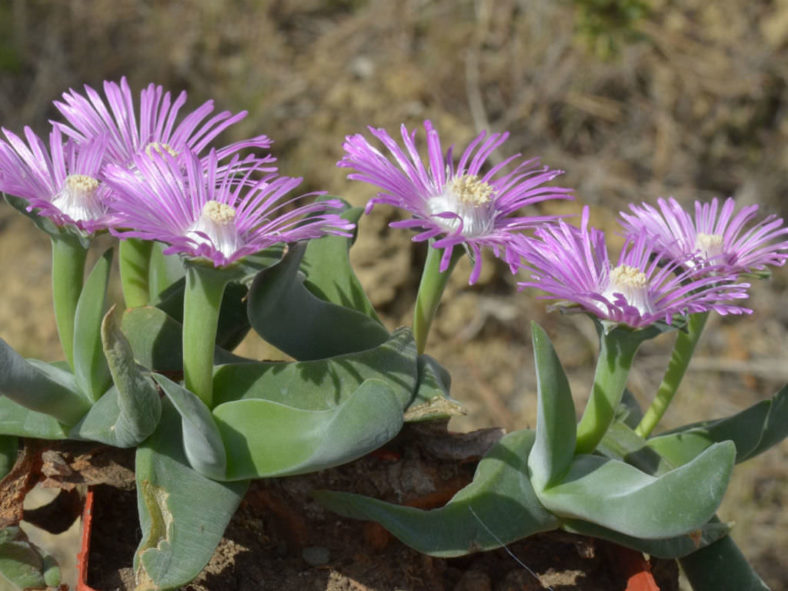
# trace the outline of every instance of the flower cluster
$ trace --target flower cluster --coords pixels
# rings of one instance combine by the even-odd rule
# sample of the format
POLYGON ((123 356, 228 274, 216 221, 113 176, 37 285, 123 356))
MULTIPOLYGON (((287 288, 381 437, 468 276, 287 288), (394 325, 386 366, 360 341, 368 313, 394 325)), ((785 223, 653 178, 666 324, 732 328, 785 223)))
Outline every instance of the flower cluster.
POLYGON ((29 128, 24 129, 25 140, 3 128, 6 141, 0 140, 0 191, 26 199, 29 205, 61 226, 75 227, 88 234, 107 229, 122 238, 138 237, 168 243, 170 252, 210 260, 216 266, 224 266, 277 242, 291 242, 330 233, 346 234, 353 227, 332 211, 340 206, 334 199, 297 206, 298 197, 287 196, 301 180, 277 176, 273 158, 267 151, 272 142, 265 134, 216 148, 211 145, 218 135, 245 117, 246 112, 213 114, 213 101, 208 101, 178 120, 187 99, 185 91, 174 98, 160 86, 151 84, 140 92, 138 107, 125 77, 118 83, 104 82, 104 97, 87 85, 84 95, 72 90, 54 103, 66 121, 53 123, 48 146, 29 128))

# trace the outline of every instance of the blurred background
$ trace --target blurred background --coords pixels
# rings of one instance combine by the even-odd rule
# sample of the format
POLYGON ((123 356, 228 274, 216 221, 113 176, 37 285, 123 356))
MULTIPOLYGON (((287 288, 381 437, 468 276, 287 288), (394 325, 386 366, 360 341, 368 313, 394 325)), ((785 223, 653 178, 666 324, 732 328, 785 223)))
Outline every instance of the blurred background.
MULTIPOLYGON (((0 125, 18 133, 28 124, 43 136, 57 113, 51 103, 67 90, 127 76, 135 92, 150 82, 189 92, 188 108, 213 98, 219 110, 248 110, 250 115, 223 138, 229 140, 265 133, 275 140, 273 151, 284 174, 304 177, 303 190, 325 190, 360 205, 373 195, 372 187, 346 180, 335 164, 342 156, 342 138, 372 125, 395 131, 402 122, 412 129, 431 118, 445 143, 461 146, 483 129, 512 133, 498 158, 519 152, 566 171, 556 184, 576 188, 577 202, 552 206, 552 211, 577 214, 581 204, 590 204, 594 224, 614 231, 616 214, 629 203, 674 196, 686 205, 695 199, 735 196, 740 205, 759 203, 764 213, 788 215, 788 0, 399 0, 223 0, 0 0, 0 125)), ((459 267, 445 297, 428 349, 453 373, 453 393, 469 410, 451 426, 461 430, 494 425, 515 429, 533 425, 535 400, 528 322, 536 320, 546 327, 571 378, 579 407, 587 394, 597 339, 587 318, 548 313, 544 302, 516 290, 516 280, 500 262, 489 259, 478 285, 467 287, 469 266, 459 267)), ((665 427, 731 414, 774 393, 788 378, 788 270, 777 268, 771 280, 753 286, 751 318, 712 318, 665 427)), ((60 358, 49 293, 49 243, 24 217, 0 208, 0 280, 3 284, 0 335, 25 355, 51 360, 60 358)), ((774 589, 788 589, 784 556, 788 548, 788 443, 738 467, 720 516, 736 522, 734 537, 774 589)), ((413 245, 407 233, 386 228, 399 212, 379 208, 363 220, 353 256, 361 281, 391 327, 408 323, 424 245, 413 245)), ((629 385, 645 405, 662 377, 673 337, 669 334, 642 348, 629 385)), ((252 338, 241 346, 249 355, 272 355, 252 338)))

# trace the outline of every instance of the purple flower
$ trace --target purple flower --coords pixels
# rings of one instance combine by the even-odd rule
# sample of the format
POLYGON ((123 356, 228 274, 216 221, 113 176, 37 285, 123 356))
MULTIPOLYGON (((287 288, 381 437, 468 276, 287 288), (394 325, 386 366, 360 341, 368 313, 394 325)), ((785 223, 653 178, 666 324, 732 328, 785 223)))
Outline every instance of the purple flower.
POLYGON ((546 200, 571 198, 570 189, 542 186, 562 173, 539 165, 538 159, 523 160, 508 173, 502 173, 505 167, 519 159, 519 154, 510 157, 482 174, 481 169, 490 156, 508 138, 508 133, 487 135, 484 131, 470 143, 455 167, 451 147, 443 154, 438 133, 429 121, 424 121, 427 139, 428 168, 424 165, 415 145, 416 131, 409 133, 405 126, 401 127, 404 151, 384 129, 369 128, 370 132, 381 141, 391 156, 386 156, 359 134, 347 137, 344 146, 346 154, 337 166, 355 169, 347 178, 368 182, 382 189, 367 205, 367 213, 378 203, 385 203, 409 211, 413 218, 391 223, 392 227, 414 228, 424 230, 413 237, 414 242, 435 239, 432 246, 444 250, 441 262, 441 271, 448 269, 454 246, 465 245, 475 261, 469 283, 477 282, 481 269, 481 247, 490 247, 495 255, 506 261, 514 273, 519 263, 519 254, 512 248, 514 235, 524 229, 555 219, 555 216, 532 216, 516 215, 521 208, 546 200))
POLYGON ((210 259, 217 268, 227 266, 241 258, 277 243, 312 239, 328 234, 348 236, 354 225, 329 210, 342 207, 338 199, 295 205, 299 198, 286 195, 300 183, 301 179, 270 175, 260 180, 253 180, 253 174, 265 169, 267 159, 241 160, 237 154, 226 166, 220 166, 218 153, 212 150, 203 161, 189 151, 174 156, 166 152, 149 155, 143 153, 134 158, 134 170, 124 166, 108 165, 105 171, 106 182, 112 187, 114 196, 113 206, 119 221, 111 231, 122 239, 131 237, 160 241, 170 245, 165 254, 180 253, 190 257, 210 259))
MULTIPOLYGON (((174 155, 187 150, 200 155, 206 151, 210 143, 222 132, 245 117, 246 111, 233 115, 226 110, 207 119, 214 109, 213 101, 207 101, 186 116, 176 126, 176 119, 187 98, 186 91, 181 92, 173 102, 169 92, 164 92, 163 87, 152 84, 140 92, 139 119, 136 113, 133 96, 125 77, 119 83, 104 81, 106 104, 97 91, 86 85, 84 96, 72 90, 63 94, 63 102, 55 101, 56 105, 69 124, 55 123, 67 135, 79 143, 83 143, 98 135, 106 134, 108 138, 107 152, 109 160, 117 164, 128 166, 139 152, 167 152, 174 155)), ((268 149, 272 142, 267 136, 260 136, 237 142, 217 150, 217 159, 222 160, 246 148, 268 149)), ((273 162, 274 158, 268 156, 268 162, 273 162)))
POLYGON ((109 221, 107 201, 108 190, 100 180, 99 174, 106 146, 106 137, 98 136, 78 147, 73 141, 65 141, 61 133, 56 127, 50 133, 49 148, 28 126, 24 130, 27 143, 10 131, 2 129, 7 141, 0 140, 0 191, 26 199, 29 204, 28 210, 38 209, 42 215, 50 218, 58 225, 73 225, 89 233, 105 227, 109 221))
POLYGON ((646 234, 656 241, 657 248, 672 260, 679 261, 698 271, 714 265, 719 273, 736 275, 754 270, 762 270, 768 265, 782 266, 788 257, 788 228, 784 227, 781 220, 772 214, 753 224, 759 205, 751 205, 736 213, 734 198, 727 198, 720 209, 718 199, 714 198, 710 203, 695 202, 695 219, 680 206, 674 198, 657 200, 659 210, 645 203, 629 206, 632 213, 621 212, 622 224, 629 235, 646 234))
POLYGON ((616 265, 612 265, 609 259, 603 231, 588 227, 588 208, 584 207, 580 230, 561 221, 538 229, 534 238, 522 238, 521 252, 531 276, 529 280, 518 284, 521 288, 533 287, 548 293, 546 297, 567 300, 582 307, 586 311, 602 319, 636 328, 644 327, 661 320, 669 324, 674 315, 708 311, 712 309, 722 314, 751 313, 748 309, 730 304, 731 300, 746 298, 747 283, 734 283, 732 277, 718 276, 693 277, 691 270, 675 273, 680 268, 678 263, 665 260, 655 254, 653 241, 648 235, 642 234, 627 241, 616 265))

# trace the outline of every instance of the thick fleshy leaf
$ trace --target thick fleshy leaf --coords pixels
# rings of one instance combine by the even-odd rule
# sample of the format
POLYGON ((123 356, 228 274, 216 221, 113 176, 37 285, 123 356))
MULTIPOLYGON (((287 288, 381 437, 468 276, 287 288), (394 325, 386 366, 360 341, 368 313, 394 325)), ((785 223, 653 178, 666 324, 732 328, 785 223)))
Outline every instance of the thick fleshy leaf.
POLYGON ((105 317, 102 323, 102 338, 103 348, 115 387, 118 392, 118 401, 120 413, 118 428, 121 428, 139 443, 153 433, 161 413, 161 407, 159 393, 148 371, 143 369, 137 364, 130 344, 121 330, 113 308, 105 317))
POLYGON ((380 379, 368 379, 337 406, 328 410, 306 410, 263 399, 245 399, 218 405, 212 410, 227 452, 227 479, 231 480, 301 474, 336 466, 353 460, 380 447, 399 432, 403 424, 402 403, 391 384, 380 379))
POLYGON ((6 528, 0 530, 0 587, 9 591, 21 591, 34 588, 44 588, 48 586, 57 586, 60 582, 60 572, 53 558, 28 541, 21 529, 15 526, 6 528))
POLYGON ((155 374, 155 378, 170 401, 181 417, 182 422, 183 442, 184 452, 191 466, 200 473, 211 478, 221 480, 225 479, 227 461, 226 454, 219 431, 209 409, 195 394, 160 374, 155 374))
POLYGON ((73 375, 52 365, 24 359, 9 346, 4 340, 0 339, 0 392, 16 403, 34 411, 47 414, 67 425, 73 425, 84 415, 90 405, 87 399, 80 394, 73 375))
POLYGON ((626 463, 597 456, 585 455, 577 456, 560 484, 538 492, 540 500, 549 510, 561 517, 582 519, 630 536, 647 539, 665 538, 683 535, 700 528, 711 518, 722 500, 731 474, 735 456, 735 446, 730 442, 723 442, 712 446, 688 464, 657 477, 649 475, 626 463))
POLYGON ((388 381, 403 408, 411 401, 416 384, 417 372, 416 348, 411 332, 401 328, 380 346, 357 353, 342 355, 323 360, 285 363, 271 362, 229 364, 218 367, 214 375, 214 397, 215 405, 242 399, 265 399, 296 408, 311 410, 324 410, 334 408, 342 403, 364 381, 371 378, 379 378, 388 381))
POLYGON ((161 413, 160 397, 151 377, 136 364, 130 345, 118 326, 113 309, 109 311, 102 323, 102 338, 105 355, 114 383, 110 390, 96 402, 84 418, 71 432, 71 436, 103 442, 112 446, 126 448, 136 446, 152 434, 156 427, 161 413))
POLYGON ((537 425, 534 445, 528 458, 528 466, 531 476, 531 482, 538 491, 557 483, 569 469, 574 455, 576 436, 576 420, 575 409, 568 381, 550 340, 544 330, 535 323, 531 323, 538 393, 537 408, 537 425))
MULTIPOLYGON (((356 276, 350 263, 349 250, 355 238, 328 235, 321 238, 309 241, 301 263, 301 270, 306 276, 305 285, 311 292, 322 299, 363 313, 379 323, 379 318, 356 276)), ((363 208, 346 205, 341 217, 356 224, 363 213, 363 208)))
MULTIPOLYGON (((140 365, 158 372, 170 374, 178 374, 182 372, 182 347, 181 324, 156 307, 138 307, 124 311, 122 322, 122 330, 131 345, 135 358, 140 365)), ((215 363, 228 363, 245 361, 218 347, 215 351, 215 363)))
POLYGON ((151 251, 148 270, 148 279, 149 301, 155 304, 161 300, 163 294, 174 284, 184 277, 184 269, 182 260, 179 255, 175 254, 169 255, 164 255, 163 251, 167 246, 159 242, 154 242, 151 251))
POLYGON ((306 249, 306 244, 294 244, 281 262, 262 272, 256 277, 249 291, 247 311, 252 328, 267 341, 294 358, 300 360, 315 360, 373 348, 384 342, 389 336, 388 331, 377 321, 365 313, 344 305, 355 305, 353 295, 349 293, 347 302, 339 304, 323 300, 311 292, 304 284, 304 278, 299 269, 306 249))
POLYGON ((700 528, 684 535, 661 539, 645 539, 628 536, 586 521, 568 519, 563 522, 562 529, 570 532, 607 540, 660 558, 670 559, 685 556, 713 543, 727 535, 730 530, 730 526, 719 522, 712 521, 705 524, 700 528))
POLYGON ((83 286, 76 309, 74 335, 74 372, 77 383, 82 391, 95 401, 108 389, 112 381, 103 350, 101 339, 101 323, 106 309, 105 305, 107 289, 113 254, 113 249, 108 249, 97 261, 83 286))
POLYGON ((136 452, 136 473, 138 501, 142 539, 134 558, 134 569, 139 589, 171 589, 187 583, 197 576, 212 555, 247 488, 249 482, 222 483, 211 480, 195 471, 188 464, 182 446, 181 417, 167 400, 163 405, 162 417, 157 430, 136 452))
POLYGON ((346 517, 377 521, 403 542, 422 553, 443 557, 452 557, 497 548, 533 534, 558 528, 561 522, 540 504, 527 477, 526 459, 534 442, 533 431, 522 430, 505 436, 480 461, 472 482, 460 491, 443 507, 427 511, 394 504, 355 494, 330 491, 319 491, 314 494, 318 501, 329 509, 346 517))
POLYGON ((751 458, 783 440, 788 434, 788 386, 785 386, 770 399, 760 402, 731 417, 692 425, 649 439, 647 445, 676 466, 684 464, 716 442, 730 440, 736 445, 736 459, 737 463, 751 458))
POLYGON ((52 416, 31 410, 16 403, 4 396, 0 396, 0 433, 22 437, 32 437, 41 439, 58 440, 67 438, 66 428, 52 416))
POLYGON ((720 591, 728 589, 738 591, 769 591, 768 587, 757 574, 730 537, 726 536, 718 541, 696 552, 679 559, 683 571, 695 591, 720 591))

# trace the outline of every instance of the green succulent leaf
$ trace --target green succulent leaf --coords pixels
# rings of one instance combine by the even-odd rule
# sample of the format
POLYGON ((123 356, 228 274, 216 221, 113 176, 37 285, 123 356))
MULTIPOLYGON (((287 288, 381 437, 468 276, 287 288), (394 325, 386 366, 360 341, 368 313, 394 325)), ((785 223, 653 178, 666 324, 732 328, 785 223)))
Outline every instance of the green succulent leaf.
POLYGON ((106 296, 113 254, 113 249, 108 249, 97 261, 83 286, 76 309, 75 320, 73 353, 74 357, 74 373, 79 388, 93 401, 98 400, 111 384, 111 376, 104 354, 101 339, 101 325, 105 310, 106 296))
POLYGON ((712 446, 686 465, 656 477, 649 475, 626 463, 597 456, 581 455, 575 458, 569 471, 559 484, 537 492, 540 500, 545 507, 560 517, 581 519, 629 536, 646 539, 666 538, 683 535, 701 528, 712 516, 721 502, 731 474, 735 455, 735 446, 730 442, 723 442, 712 446))
POLYGON ((200 473, 208 477, 219 480, 225 479, 227 461, 224 447, 219 431, 208 407, 193 393, 162 375, 155 374, 155 379, 180 415, 182 422, 183 442, 184 452, 191 466, 200 473))
MULTIPOLYGON (((248 299, 248 316, 253 329, 270 343, 294 358, 300 360, 315 360, 377 347, 388 338, 389 333, 380 323, 365 312, 347 306, 358 305, 356 292, 344 294, 342 303, 335 303, 322 299, 307 289, 300 268, 307 246, 300 242, 292 246, 282 261, 272 267, 261 272, 255 279, 250 289, 248 299)), ((313 273, 317 273, 319 265, 327 265, 336 275, 335 280, 340 283, 344 267, 331 261, 313 261, 308 264, 313 273)), ((325 294, 329 288, 321 283, 325 294)))
POLYGON ((708 522, 698 529, 683 535, 661 539, 644 539, 626 535, 586 521, 567 519, 562 523, 562 529, 569 532, 607 540, 659 558, 669 559, 683 557, 709 545, 729 534, 730 525, 714 521, 708 522))
POLYGON ((574 455, 576 436, 576 418, 575 409, 568 381, 550 340, 544 330, 536 324, 532 322, 532 334, 537 380, 538 399, 537 404, 537 424, 534 445, 528 458, 528 467, 530 471, 532 483, 538 491, 553 485, 568 471, 574 455))
MULTIPOLYGON (((146 306, 125 310, 121 324, 122 329, 131 346, 135 358, 140 365, 158 372, 176 374, 182 373, 182 325, 157 307, 146 306)), ((215 351, 215 363, 228 363, 245 361, 243 359, 217 347, 215 351)))
POLYGON ((121 331, 117 323, 113 309, 103 318, 101 335, 105 354, 114 383, 108 392, 97 401, 79 424, 72 430, 71 436, 98 441, 117 447, 127 448, 136 446, 153 433, 159 420, 161 412, 161 404, 159 394, 150 376, 136 364, 130 344, 121 331))
POLYGON ((148 269, 148 279, 149 301, 157 305, 157 302, 161 302, 163 294, 167 293, 168 289, 184 277, 185 273, 182 260, 178 254, 164 255, 163 252, 168 246, 159 242, 154 242, 151 251, 148 269))
POLYGON ((730 536, 726 536, 714 543, 679 559, 683 571, 694 591, 719 591, 725 589, 740 591, 768 591, 769 587, 763 582, 743 555, 730 536))
POLYGON ((196 577, 211 557, 248 486, 248 482, 220 483, 203 476, 189 466, 184 451, 180 416, 167 399, 163 405, 162 417, 156 432, 138 448, 136 456, 136 472, 138 504, 143 535, 134 557, 134 571, 139 589, 155 590, 176 588, 189 582, 196 577))
POLYGON ((59 585, 60 579, 59 569, 52 557, 30 542, 18 526, 5 528, 0 530, 0 588, 12 591, 21 591, 34 588, 45 588, 49 585, 55 586, 59 585))
POLYGON ((443 507, 427 511, 394 504, 356 494, 331 491, 319 491, 313 494, 321 504, 339 514, 351 518, 377 521, 401 541, 422 553, 442 557, 453 557, 500 547, 538 532, 556 529, 561 522, 541 505, 527 477, 526 459, 535 440, 533 431, 522 430, 505 436, 480 461, 472 482, 460 491, 443 507))
POLYGON ((0 393, 20 405, 34 411, 46 414, 67 425, 73 425, 83 416, 90 406, 88 400, 80 393, 72 374, 53 365, 23 358, 0 338, 0 393))
POLYGON ((391 439, 399 432, 403 424, 402 403, 389 382, 377 378, 363 381, 348 397, 335 407, 327 410, 306 410, 263 399, 244 399, 218 405, 212 410, 227 452, 227 480, 302 474, 336 466, 350 461, 378 448, 391 439))
POLYGON ((337 407, 367 379, 378 378, 386 380, 395 393, 402 409, 410 403, 416 386, 417 370, 416 349, 412 334, 406 328, 394 332, 386 342, 372 349, 316 361, 240 363, 228 364, 218 367, 214 374, 214 400, 216 405, 244 399, 263 399, 306 410, 324 410, 337 407))
POLYGON ((67 438, 67 432, 63 425, 50 415, 31 410, 16 403, 4 396, 0 396, 0 433, 22 437, 32 437, 41 439, 58 440, 67 438))
MULTIPOLYGON (((301 264, 301 270, 306 276, 305 285, 313 294, 324 300, 361 312, 380 324, 380 320, 356 276, 350 263, 349 250, 356 236, 351 238, 329 235, 308 242, 301 264)), ((346 205, 341 217, 356 224, 363 213, 363 208, 346 205)))
POLYGON ((783 440, 788 434, 788 386, 785 386, 770 399, 762 401, 732 416, 717 420, 694 424, 648 439, 648 446, 676 466, 684 464, 715 443, 728 440, 733 441, 736 447, 736 462, 742 462, 755 456, 783 440))

